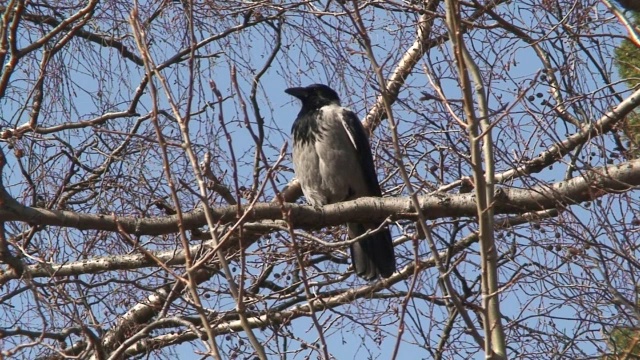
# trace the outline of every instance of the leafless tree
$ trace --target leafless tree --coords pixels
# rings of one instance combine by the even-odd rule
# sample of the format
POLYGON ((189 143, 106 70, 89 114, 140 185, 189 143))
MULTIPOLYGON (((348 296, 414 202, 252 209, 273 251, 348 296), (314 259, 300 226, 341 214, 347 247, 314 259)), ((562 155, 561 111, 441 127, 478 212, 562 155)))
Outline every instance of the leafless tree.
POLYGON ((614 329, 640 328, 639 290, 640 282, 640 160, 633 158, 619 124, 640 104, 640 89, 628 89, 616 73, 614 50, 625 37, 640 45, 631 12, 608 0, 541 1, 284 1, 39 1, 9 0, 0 4, 0 340, 2 358, 91 359, 210 357, 218 359, 253 358, 408 358, 463 359, 483 354, 486 359, 577 359, 619 354, 609 341, 614 329), (283 93, 284 88, 324 82, 339 91, 344 103, 359 113, 368 131, 385 198, 364 198, 317 209, 306 206, 290 165, 289 129, 300 105, 283 93), (389 279, 367 282, 356 277, 349 264, 344 222, 385 219, 393 234, 399 270, 389 279))

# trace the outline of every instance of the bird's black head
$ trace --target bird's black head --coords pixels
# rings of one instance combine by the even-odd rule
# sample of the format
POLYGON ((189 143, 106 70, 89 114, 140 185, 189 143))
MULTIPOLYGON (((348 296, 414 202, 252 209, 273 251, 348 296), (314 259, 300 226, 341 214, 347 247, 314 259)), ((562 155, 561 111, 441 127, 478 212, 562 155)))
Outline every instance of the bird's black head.
POLYGON ((324 106, 333 104, 340 105, 340 100, 338 94, 332 89, 326 85, 322 84, 315 84, 305 87, 299 87, 289 88, 285 90, 286 93, 296 97, 302 101, 303 109, 309 111, 318 109, 324 106))
POLYGON ((321 108, 328 105, 340 105, 340 100, 336 92, 326 85, 320 84, 314 84, 306 87, 299 87, 286 89, 285 92, 300 99, 302 103, 302 107, 292 127, 292 132, 295 144, 301 145, 315 142, 317 138, 322 136, 320 129, 319 116, 321 108))

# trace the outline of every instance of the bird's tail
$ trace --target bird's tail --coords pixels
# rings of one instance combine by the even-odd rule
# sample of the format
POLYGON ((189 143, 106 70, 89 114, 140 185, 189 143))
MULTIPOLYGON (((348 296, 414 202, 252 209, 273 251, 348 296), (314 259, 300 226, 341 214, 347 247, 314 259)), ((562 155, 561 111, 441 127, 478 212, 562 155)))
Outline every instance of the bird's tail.
MULTIPOLYGON (((367 280, 372 280, 380 276, 387 279, 396 269, 394 249, 390 231, 386 228, 376 233, 370 235, 351 245, 351 255, 356 274, 361 277, 367 280)), ((370 229, 376 229, 378 226, 374 224, 369 224, 347 223, 349 238, 354 238, 363 234, 370 229)))

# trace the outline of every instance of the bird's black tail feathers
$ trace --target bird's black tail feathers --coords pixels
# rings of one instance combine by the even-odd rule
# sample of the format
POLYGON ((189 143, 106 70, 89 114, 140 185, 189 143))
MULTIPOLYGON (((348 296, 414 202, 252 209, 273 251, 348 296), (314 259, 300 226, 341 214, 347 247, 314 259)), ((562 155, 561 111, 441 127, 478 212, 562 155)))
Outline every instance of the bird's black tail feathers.
MULTIPOLYGON (((361 277, 367 280, 373 280, 380 276, 384 278, 390 277, 396 269, 394 250, 391 234, 388 229, 384 229, 374 234, 372 234, 351 245, 351 255, 356 274, 361 277)), ((369 224, 347 223, 349 238, 354 238, 363 234, 368 230, 377 228, 378 226, 374 224, 369 224)))

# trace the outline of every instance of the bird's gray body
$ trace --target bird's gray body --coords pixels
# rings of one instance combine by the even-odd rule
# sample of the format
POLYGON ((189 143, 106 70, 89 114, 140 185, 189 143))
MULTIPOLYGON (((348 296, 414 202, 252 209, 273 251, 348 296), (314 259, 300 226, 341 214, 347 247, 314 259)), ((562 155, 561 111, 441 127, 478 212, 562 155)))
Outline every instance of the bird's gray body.
POLYGON ((297 142, 293 148, 293 161, 295 169, 305 169, 309 171, 296 171, 297 178, 300 182, 304 195, 311 204, 316 207, 357 198, 358 197, 370 195, 363 175, 360 170, 360 163, 355 142, 349 135, 343 114, 344 108, 333 104, 324 106, 319 109, 319 116, 326 120, 320 126, 322 133, 314 142, 297 142), (314 147, 309 150, 305 147, 314 147))
MULTIPOLYGON (((316 207, 367 196, 382 196, 367 136, 360 122, 352 111, 341 106, 338 95, 326 85, 315 84, 305 88, 289 88, 286 92, 302 100, 302 108, 292 128, 293 138, 293 160, 295 172, 307 201, 316 207)), ((347 224, 349 238, 357 238, 377 228, 377 232, 366 235, 351 245, 352 262, 357 274, 367 280, 371 280, 381 276, 387 278, 395 271, 395 258, 393 244, 389 230, 385 228, 379 229, 380 222, 347 224)))

